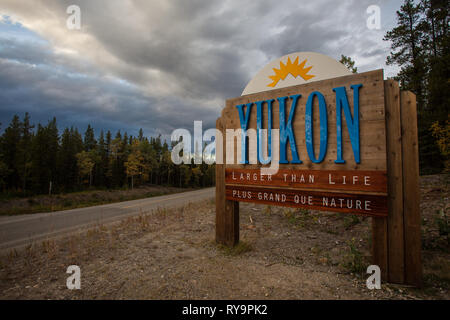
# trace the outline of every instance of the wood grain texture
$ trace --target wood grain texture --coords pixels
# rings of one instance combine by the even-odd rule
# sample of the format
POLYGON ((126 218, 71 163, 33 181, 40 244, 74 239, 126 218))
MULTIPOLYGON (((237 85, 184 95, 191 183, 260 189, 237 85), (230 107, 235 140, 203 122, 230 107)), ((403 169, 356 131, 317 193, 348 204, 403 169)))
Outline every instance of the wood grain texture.
POLYGON ((416 99, 414 94, 410 92, 401 92, 402 147, 403 175, 403 199, 404 221, 405 257, 405 283, 419 287, 423 285, 422 273, 421 244, 421 222, 420 211, 419 168, 418 138, 417 121, 417 114, 416 99))
POLYGON ((385 80, 386 119, 387 149, 388 197, 388 207, 389 211, 388 222, 388 252, 389 274, 388 276, 389 282, 398 283, 404 283, 404 243, 403 220, 403 186, 402 155, 401 132, 400 97, 400 91, 398 83, 392 80, 385 80))
POLYGON ((365 195, 358 195, 347 193, 341 193, 323 192, 304 190, 295 190, 283 188, 266 188, 250 186, 226 186, 226 199, 235 201, 250 202, 271 205, 301 208, 306 208, 316 210, 328 211, 357 214, 361 215, 370 216, 383 217, 387 216, 387 196, 365 195))
MULTIPOLYGON (((281 164, 279 169, 332 170, 351 170, 386 171, 387 167, 386 160, 386 142, 383 70, 377 70, 364 73, 347 76, 253 94, 227 100, 221 116, 227 129, 240 129, 240 123, 237 105, 271 99, 275 99, 272 112, 274 129, 279 129, 279 105, 276 98, 298 94, 302 95, 298 102, 293 122, 293 126, 299 158, 304 162, 300 164, 281 164), (361 163, 357 164, 354 160, 345 117, 343 115, 343 157, 346 164, 335 164, 337 147, 336 124, 336 100, 333 88, 345 86, 350 107, 353 111, 353 91, 349 86, 354 84, 362 84, 360 91, 360 129, 361 163), (305 142, 305 108, 308 97, 313 91, 319 91, 324 95, 327 107, 328 127, 328 144, 326 156, 322 163, 315 164, 310 161, 307 152, 305 142)), ((319 111, 317 99, 315 99, 313 110, 313 132, 315 149, 317 154, 319 147, 319 111)), ((256 129, 256 106, 253 105, 249 122, 249 129, 256 129)), ((263 116, 264 128, 267 128, 268 111, 264 107, 263 116)), ((240 141, 234 147, 235 163, 238 163, 237 154, 237 149, 240 145, 240 141)), ((227 164, 227 168, 243 168, 240 164, 227 164)), ((286 108, 286 116, 290 112, 291 100, 288 100, 286 108)), ((257 168, 260 165, 250 165, 244 168, 257 168)), ((290 149, 288 145, 288 159, 291 160, 290 149)))
MULTIPOLYGON (((225 183, 225 165, 221 164, 217 164, 216 167, 216 242, 228 246, 235 246, 239 241, 239 203, 234 201, 226 200, 225 183)), ((216 129, 223 131, 223 124, 220 118, 216 122, 216 129)))
MULTIPOLYGON (((224 225, 225 224, 224 220, 225 212, 224 214, 225 202, 225 166, 222 164, 216 164, 215 172, 216 180, 216 192, 215 196, 216 212, 216 241, 219 243, 225 243, 225 233, 226 231, 224 225)), ((216 127, 218 130, 222 130, 222 126, 220 118, 216 122, 216 127)))
MULTIPOLYGON (((216 127, 223 132, 223 145, 227 146, 225 129, 240 129, 240 122, 236 105, 270 99, 274 99, 272 117, 275 130, 279 128, 279 107, 276 98, 298 94, 303 95, 299 101, 293 123, 296 145, 302 164, 281 164, 277 174, 273 175, 269 181, 259 175, 262 166, 258 164, 240 165, 237 158, 240 139, 233 149, 235 155, 234 164, 216 165, 216 240, 227 245, 235 245, 239 240, 239 201, 264 204, 366 215, 372 217, 372 262, 380 267, 383 281, 421 286, 423 282, 422 275, 420 217, 418 176, 419 178, 417 127, 417 114, 415 96, 409 92, 400 92, 398 83, 391 80, 384 81, 382 70, 369 72, 249 95, 228 100, 216 127), (360 91, 360 130, 361 164, 355 163, 345 120, 343 116, 343 153, 346 164, 336 164, 336 126, 335 95, 333 88, 345 86, 351 110, 353 110, 353 93, 349 85, 364 84, 360 91), (308 95, 314 91, 320 91, 326 99, 328 119, 328 146, 324 161, 318 164, 312 163, 307 155, 305 140, 305 106, 308 95), (358 176, 356 184, 342 184, 344 176, 358 176), (361 184, 367 174, 375 184, 369 185, 361 184), (330 185, 328 174, 334 174, 338 184, 330 185)), ((316 154, 319 148, 319 118, 317 100, 313 109, 313 131, 316 154)), ((256 105, 250 115, 249 128, 256 129, 256 105)), ((263 113, 263 127, 267 128, 267 108, 263 113)), ((286 116, 290 113, 290 100, 287 101, 286 116)), ((287 159, 291 160, 289 146, 287 159)))
POLYGON ((347 192, 351 191, 357 194, 372 194, 387 195, 387 172, 383 171, 365 171, 311 170, 303 170, 287 169, 279 170, 275 175, 261 175, 259 169, 237 169, 225 168, 225 183, 228 185, 247 185, 260 186, 283 187, 305 190, 327 191, 334 192, 347 192))
POLYGON ((388 271, 389 267, 388 262, 388 232, 387 217, 383 217, 379 218, 375 217, 371 219, 372 221, 372 265, 378 265, 380 268, 382 280, 388 282, 388 271))

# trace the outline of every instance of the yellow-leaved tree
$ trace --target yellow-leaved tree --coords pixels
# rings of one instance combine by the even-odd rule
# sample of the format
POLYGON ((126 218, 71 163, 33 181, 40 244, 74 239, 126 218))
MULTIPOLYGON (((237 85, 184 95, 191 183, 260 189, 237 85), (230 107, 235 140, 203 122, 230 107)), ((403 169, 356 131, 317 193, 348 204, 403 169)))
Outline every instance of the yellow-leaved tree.
POLYGON ((92 175, 93 169, 95 165, 95 161, 93 152, 82 151, 76 155, 77 159, 77 163, 80 175, 82 179, 88 176, 89 176, 89 186, 93 185, 92 184, 92 175))
POLYGON ((126 172, 127 176, 131 177, 131 187, 133 190, 134 186, 134 177, 142 175, 144 172, 145 167, 144 158, 140 150, 139 145, 139 141, 135 138, 132 145, 130 154, 129 154, 126 162, 125 163, 126 172))
POLYGON ((434 122, 430 128, 432 135, 436 138, 436 142, 439 148, 441 154, 444 158, 444 163, 445 167, 444 172, 450 172, 450 117, 445 123, 445 125, 440 125, 438 121, 434 122))

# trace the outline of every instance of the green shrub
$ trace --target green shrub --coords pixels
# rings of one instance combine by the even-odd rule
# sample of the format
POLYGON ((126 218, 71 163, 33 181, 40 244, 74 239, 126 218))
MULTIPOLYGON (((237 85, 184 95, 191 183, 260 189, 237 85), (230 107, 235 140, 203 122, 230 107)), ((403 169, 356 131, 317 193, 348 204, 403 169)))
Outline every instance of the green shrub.
POLYGON ((356 241, 354 237, 350 241, 346 241, 349 248, 349 252, 344 256, 344 259, 342 264, 344 268, 353 273, 358 274, 363 274, 366 270, 366 266, 364 260, 363 254, 361 252, 357 247, 356 241))
POLYGON ((224 246, 219 244, 218 247, 221 252, 226 255, 235 256, 243 254, 252 250, 252 249, 251 245, 245 242, 241 241, 238 244, 233 247, 224 246))

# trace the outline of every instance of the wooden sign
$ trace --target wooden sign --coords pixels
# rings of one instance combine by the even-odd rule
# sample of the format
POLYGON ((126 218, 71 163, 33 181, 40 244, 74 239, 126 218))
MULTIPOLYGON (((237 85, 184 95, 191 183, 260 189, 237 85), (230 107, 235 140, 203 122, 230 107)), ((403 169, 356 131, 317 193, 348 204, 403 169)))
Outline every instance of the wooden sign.
MULTIPOLYGON (((239 240, 239 202, 245 202, 365 215, 373 218, 372 236, 374 264, 380 265, 384 279, 393 282, 421 285, 420 238, 420 216, 418 205, 417 123, 415 101, 410 93, 401 93, 396 82, 384 80, 382 69, 364 73, 347 75, 334 78, 311 82, 249 94, 227 100, 221 115, 216 124, 223 136, 223 163, 216 164, 216 241, 228 245, 235 245, 239 240), (266 129, 268 143, 264 143, 262 133, 266 129), (272 168, 276 167, 270 174, 264 173, 262 169, 272 168), (403 209, 407 202, 410 211, 406 214, 403 209), (279 140, 273 138, 278 131, 279 140)), ((311 79, 312 74, 304 70, 307 63, 290 57, 285 64, 280 63, 280 70, 274 69, 275 75, 270 77, 273 81, 268 85, 274 85, 288 73, 305 75, 304 79, 311 79)), ((258 89, 258 85, 251 85, 252 92, 258 89)), ((262 80, 252 81, 260 85, 262 80)))
MULTIPOLYGON (((246 130, 264 128, 279 129, 284 127, 279 118, 291 119, 290 125, 286 123, 284 132, 292 130, 285 143, 280 142, 280 162, 278 172, 274 175, 262 175, 258 164, 252 169, 250 165, 238 163, 243 159, 234 158, 233 164, 225 164, 226 200, 253 202, 276 205, 342 212, 348 212, 372 216, 387 216, 386 144, 383 71, 379 70, 362 74, 348 76, 238 97, 227 101, 221 120, 227 129, 242 129, 242 119, 247 119, 246 130), (306 196, 310 201, 296 201, 306 196), (259 196, 276 194, 277 197, 259 196), (355 116, 355 104, 358 112, 355 116)), ((243 138, 235 144, 236 156, 238 148, 242 148, 243 138)))

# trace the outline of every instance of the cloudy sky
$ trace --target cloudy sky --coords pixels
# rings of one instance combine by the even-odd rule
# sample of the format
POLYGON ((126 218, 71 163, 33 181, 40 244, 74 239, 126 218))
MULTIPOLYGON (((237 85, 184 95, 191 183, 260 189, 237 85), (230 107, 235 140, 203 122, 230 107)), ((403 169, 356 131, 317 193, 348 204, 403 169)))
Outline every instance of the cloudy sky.
POLYGON ((147 135, 169 135, 174 128, 193 129, 193 120, 203 120, 205 128, 213 127, 226 98, 238 96, 254 74, 272 60, 289 53, 300 51, 314 51, 339 59, 342 53, 355 59, 359 72, 384 68, 386 77, 394 75, 397 69, 384 65, 390 44, 382 41, 383 35, 395 25, 395 12, 401 5, 401 0, 306 0, 235 0, 106 0, 102 1, 50 0, 0 0, 0 115, 1 131, 8 124, 14 114, 31 113, 32 121, 44 123, 55 115, 60 127, 74 126, 84 131, 89 122, 97 130, 123 130, 135 135, 141 126, 147 135), (69 5, 78 5, 81 9, 81 30, 69 30, 66 26, 67 15, 66 10, 69 5), (367 15, 366 10, 369 5, 378 5, 381 9, 381 30, 369 30, 366 25, 367 15))

